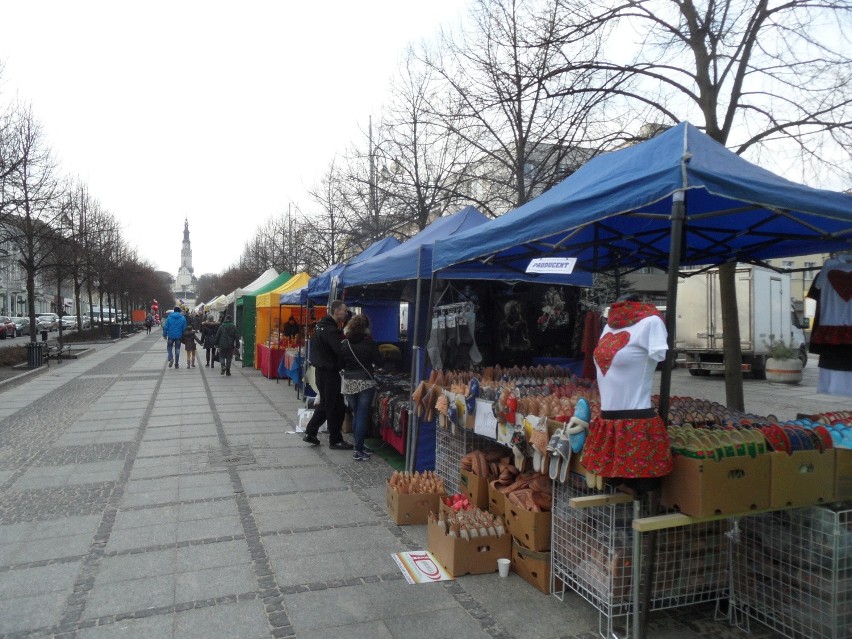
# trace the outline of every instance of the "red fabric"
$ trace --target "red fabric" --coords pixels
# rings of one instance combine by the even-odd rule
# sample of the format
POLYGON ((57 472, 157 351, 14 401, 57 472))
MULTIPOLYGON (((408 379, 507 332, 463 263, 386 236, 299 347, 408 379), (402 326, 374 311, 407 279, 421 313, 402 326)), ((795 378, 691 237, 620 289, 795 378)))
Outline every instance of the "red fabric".
POLYGON ((672 469, 672 457, 669 438, 664 424, 658 415, 652 418, 638 419, 608 420, 597 417, 592 421, 588 438, 584 446, 582 461, 583 466, 592 472, 603 477, 637 478, 660 477, 670 473, 672 469))
POLYGON ((633 325, 645 318, 653 315, 663 319, 661 314, 654 305, 640 302, 616 302, 610 307, 610 311, 608 317, 608 324, 611 328, 616 329, 625 328, 633 325))
POLYGON ((605 376, 608 371, 617 352, 626 346, 630 340, 630 334, 626 331, 618 331, 620 332, 608 333, 603 336, 594 351, 594 359, 601 371, 601 374, 605 376))
POLYGON ((584 360, 582 373, 582 377, 586 379, 596 379, 596 371, 594 363, 593 354, 601 333, 600 314, 595 311, 588 311, 585 316, 582 349, 584 356, 584 360))
POLYGON ((845 302, 849 302, 852 297, 852 271, 845 271, 837 269, 831 269, 827 275, 827 279, 837 293, 845 302))
POLYGON ((852 344, 852 326, 848 325, 839 326, 825 325, 819 325, 814 327, 811 337, 811 344, 838 345, 843 345, 852 344))

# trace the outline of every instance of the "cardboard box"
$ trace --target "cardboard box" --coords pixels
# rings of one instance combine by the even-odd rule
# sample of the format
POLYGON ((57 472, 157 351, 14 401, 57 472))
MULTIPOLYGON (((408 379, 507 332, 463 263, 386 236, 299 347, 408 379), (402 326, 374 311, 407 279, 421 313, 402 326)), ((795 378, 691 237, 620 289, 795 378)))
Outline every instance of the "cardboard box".
POLYGON ((388 513, 395 523, 399 525, 415 525, 426 524, 430 512, 438 512, 440 499, 444 495, 436 494, 404 494, 400 493, 388 483, 386 493, 386 503, 388 513))
POLYGON ((835 470, 834 493, 834 501, 845 501, 852 500, 852 449, 834 448, 835 458, 835 470))
POLYGON ((480 537, 469 540, 447 536, 440 529, 436 523, 429 523, 427 531, 427 547, 435 559, 439 563, 454 577, 458 577, 468 574, 485 574, 497 572, 497 558, 511 558, 512 537, 507 533, 499 537, 493 536, 480 537))
POLYGON ((667 507, 674 508, 687 515, 694 516, 704 516, 718 514, 735 514, 768 508, 770 503, 770 454, 764 454, 753 458, 749 456, 725 458, 718 461, 693 459, 678 455, 674 457, 673 471, 662 479, 661 504, 667 507))
POLYGON ((549 550, 551 543, 551 512, 534 512, 515 506, 506 495, 505 502, 505 519, 507 527, 513 538, 526 548, 536 551, 549 550))
POLYGON ((488 510, 489 501, 488 488, 488 479, 475 475, 471 472, 462 470, 460 473, 460 478, 459 491, 466 496, 471 504, 483 510, 488 510))
POLYGON ((809 451, 798 451, 790 455, 783 452, 775 452, 766 454, 771 458, 771 484, 770 507, 801 507, 830 502, 834 499, 835 487, 835 454, 811 450, 809 451))
POLYGON ((489 499, 488 508, 489 512, 496 516, 497 515, 503 515, 505 511, 505 498, 504 494, 492 486, 492 482, 489 482, 488 489, 488 495, 489 499))
POLYGON ((526 548, 517 543, 513 543, 511 561, 512 568, 516 573, 546 595, 551 593, 551 552, 534 551, 526 548))

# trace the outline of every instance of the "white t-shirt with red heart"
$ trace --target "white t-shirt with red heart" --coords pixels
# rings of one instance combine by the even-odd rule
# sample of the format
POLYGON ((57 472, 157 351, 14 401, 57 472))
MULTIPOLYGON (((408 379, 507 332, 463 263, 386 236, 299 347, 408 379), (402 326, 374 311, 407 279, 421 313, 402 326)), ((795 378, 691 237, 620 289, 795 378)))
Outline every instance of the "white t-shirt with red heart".
POLYGON ((594 358, 597 371, 597 380, 601 401, 601 411, 611 411, 645 409, 650 408, 654 373, 657 363, 665 359, 667 348, 667 332, 664 321, 659 316, 649 316, 628 327, 620 328, 605 327, 594 353, 594 358))
POLYGON ((819 316, 819 326, 845 326, 852 325, 852 264, 834 258, 826 261, 814 282, 814 287, 820 290, 819 301, 820 305, 819 316))

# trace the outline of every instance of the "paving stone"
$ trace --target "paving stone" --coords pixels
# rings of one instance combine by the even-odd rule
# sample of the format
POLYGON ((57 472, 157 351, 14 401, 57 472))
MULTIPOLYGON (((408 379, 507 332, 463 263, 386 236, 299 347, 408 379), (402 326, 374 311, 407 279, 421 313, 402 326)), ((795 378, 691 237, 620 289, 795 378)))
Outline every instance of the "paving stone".
POLYGON ((163 616, 124 620, 103 626, 87 628, 77 632, 77 639, 109 639, 122 638, 145 639, 173 639, 173 615, 167 615, 163 616))
POLYGON ((254 591, 257 588, 252 568, 248 563, 243 565, 227 566, 184 572, 177 574, 176 579, 175 597, 177 601, 194 601, 217 597, 230 594, 254 591))
POLYGON ((237 637, 241 639, 259 639, 269 637, 269 627, 261 602, 255 600, 235 602, 203 609, 185 611, 175 615, 174 632, 176 637, 183 639, 225 639, 237 637))
POLYGON ((175 575, 169 574, 122 581, 119 588, 114 582, 97 584, 90 594, 85 609, 85 618, 91 618, 141 610, 151 607, 172 605, 174 603, 175 575))
POLYGON ((0 633, 10 633, 32 629, 49 627, 59 622, 66 596, 61 592, 53 592, 40 595, 18 597, 7 599, 0 599, 0 633))
POLYGON ((73 586, 75 578, 80 568, 80 561, 32 568, 14 570, 3 574, 0 580, 0 599, 7 599, 37 595, 53 592, 68 590, 73 586))

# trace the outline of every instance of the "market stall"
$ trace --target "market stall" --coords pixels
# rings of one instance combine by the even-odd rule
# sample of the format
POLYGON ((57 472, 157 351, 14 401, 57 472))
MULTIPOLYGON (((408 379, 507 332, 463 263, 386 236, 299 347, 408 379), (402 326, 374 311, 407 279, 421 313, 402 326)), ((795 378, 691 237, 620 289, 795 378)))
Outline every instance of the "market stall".
MULTIPOLYGON (((640 145, 597 157, 547 193, 473 232, 462 233, 435 244, 433 267, 438 271, 462 264, 485 264, 525 272, 533 258, 574 258, 579 269, 623 273, 649 265, 668 270, 669 280, 666 319, 668 350, 656 412, 667 422, 671 420, 670 366, 673 353, 678 271, 681 265, 709 265, 732 261, 754 262, 765 259, 852 248, 852 197, 795 184, 744 161, 685 122, 640 145)), ((676 592, 657 587, 672 555, 683 552, 685 542, 651 530, 622 528, 624 521, 654 518, 658 512, 653 495, 648 504, 622 495, 591 503, 581 501, 585 496, 569 494, 572 483, 560 481, 554 495, 554 532, 551 565, 556 579, 586 597, 606 617, 606 636, 611 636, 613 617, 630 617, 634 637, 645 636, 643 617, 649 610, 697 602, 699 584, 711 598, 720 597, 718 579, 702 582, 685 573, 676 592), (614 540, 601 548, 601 539, 614 540)), ((776 437, 772 457, 751 455, 748 441, 730 444, 734 450, 745 450, 730 478, 761 476, 760 467, 770 468, 761 484, 771 507, 773 486, 784 486, 790 468, 836 469, 835 454, 803 449, 812 437, 795 430, 787 449, 770 419, 765 440, 776 437), (800 464, 805 452, 810 462, 800 464)), ((705 442, 704 447, 682 446, 676 457, 675 473, 712 460, 706 469, 716 469, 715 447, 705 442), (685 456, 689 452, 710 455, 700 463, 685 456)), ((445 435, 447 458, 470 447, 466 430, 461 438, 445 435)), ((679 484, 700 492, 712 488, 689 481, 689 475, 675 474, 679 484)), ((526 446, 530 434, 523 431, 511 445, 526 446)), ((688 534, 706 535, 695 527, 703 522, 690 519, 688 534)), ((501 405, 516 418, 516 398, 501 405)), ((729 504, 726 517, 744 516, 729 504)), ((792 508, 778 495, 776 508, 792 508)), ((753 418, 742 424, 753 435, 753 418)), ((737 494, 736 486, 716 491, 737 494)), ((720 531, 706 532, 717 540, 720 531)), ((695 559, 702 570, 700 553, 695 559)))
MULTIPOLYGON (((339 276, 340 285, 345 288, 345 298, 348 304, 358 306, 372 316, 381 317, 383 309, 403 301, 408 301, 408 339, 402 345, 406 352, 405 361, 409 364, 415 385, 423 375, 423 350, 429 328, 431 305, 427 291, 431 286, 422 284, 432 277, 432 248, 439 240, 467 232, 473 233, 488 222, 487 218, 473 207, 468 206, 452 215, 438 219, 408 241, 376 257, 348 265, 339 276)), ((481 293, 473 282, 490 280, 504 286, 516 286, 520 283, 539 283, 588 286, 591 282, 590 273, 550 274, 523 273, 485 265, 463 265, 440 273, 442 280, 459 280, 459 287, 442 282, 446 302, 470 304, 466 316, 476 315, 475 306, 479 306, 481 293)), ((407 441, 405 446, 407 465, 412 469, 432 469, 435 436, 434 421, 417 419, 399 410, 407 421, 407 441)), ((498 316, 504 318, 514 312, 521 313, 522 303, 508 295, 500 302, 498 296, 488 298, 488 307, 484 306, 479 314, 480 320, 492 317, 490 303, 500 307, 498 316)), ((474 342, 476 327, 474 318, 462 340, 474 342)), ((537 308, 539 315, 528 319, 533 327, 541 316, 541 304, 531 304, 529 308, 537 308)), ((514 297, 522 295, 521 288, 515 288, 514 297)), ((468 351, 473 352, 476 343, 471 343, 468 351)), ((445 303, 442 313, 450 311, 445 303)), ((553 295, 559 298, 560 294, 554 289, 553 295)), ((386 326, 393 316, 389 314, 386 326)), ((394 435, 399 436, 399 427, 394 435)))
POLYGON ((256 301, 258 296, 274 290, 282 286, 292 279, 292 275, 286 272, 282 272, 270 281, 261 286, 254 289, 244 291, 236 300, 235 304, 236 308, 235 322, 241 342, 243 367, 254 366, 255 350, 255 341, 257 318, 257 308, 256 301))
MULTIPOLYGON (((299 306, 282 306, 278 303, 281 297, 289 292, 306 286, 311 276, 303 272, 292 277, 282 284, 267 292, 259 293, 255 296, 255 333, 253 337, 256 353, 253 363, 254 367, 260 370, 268 378, 277 378, 284 349, 298 347, 299 328, 302 318, 299 306), (295 327, 294 332, 289 329, 288 324, 295 327)), ((246 326, 246 332, 251 330, 246 326)), ((248 345, 247 339, 244 351, 248 345)))

